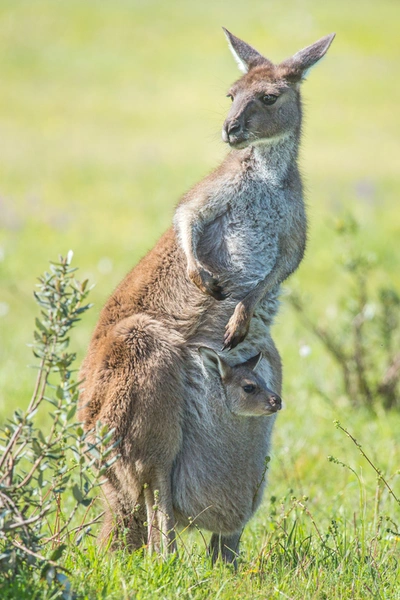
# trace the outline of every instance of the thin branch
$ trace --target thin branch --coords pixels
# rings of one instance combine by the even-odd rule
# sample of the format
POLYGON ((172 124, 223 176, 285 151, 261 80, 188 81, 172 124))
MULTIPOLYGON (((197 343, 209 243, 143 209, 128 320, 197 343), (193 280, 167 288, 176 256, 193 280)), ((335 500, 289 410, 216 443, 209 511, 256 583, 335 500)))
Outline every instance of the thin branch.
POLYGON ((364 316, 361 311, 353 320, 354 346, 354 359, 356 368, 358 383, 360 392, 364 395, 367 401, 368 405, 371 405, 373 400, 372 393, 367 380, 365 362, 365 354, 362 335, 362 328, 365 322, 364 316))
POLYGON ((13 510, 17 517, 21 519, 21 527, 24 531, 25 535, 30 542, 31 538, 31 537, 30 533, 23 516, 16 505, 10 497, 6 494, 0 490, 0 494, 3 498, 3 503, 7 503, 13 510))
POLYGON ((400 376, 400 353, 395 355, 377 387, 378 393, 386 397, 390 401, 395 396, 395 392, 400 376))
POLYGON ((11 542, 15 547, 32 556, 54 567, 67 573, 71 576, 72 574, 69 570, 64 567, 61 566, 56 562, 46 558, 39 554, 27 548, 19 542, 15 540, 11 540, 11 542))
POLYGON ((311 513, 305 504, 304 505, 301 501, 297 500, 297 504, 303 509, 310 519, 315 529, 322 544, 324 544, 324 540, 322 535, 311 513))
MULTIPOLYGON (((49 373, 50 373, 50 366, 47 366, 46 369, 43 368, 45 363, 48 349, 48 346, 46 346, 45 354, 42 359, 40 367, 40 372, 37 379, 35 389, 28 407, 21 422, 14 432, 8 444, 0 461, 0 470, 2 468, 8 454, 14 446, 22 431, 22 430, 26 423, 29 414, 39 406, 43 398, 44 391, 46 387, 49 373), (42 376, 44 370, 44 378, 42 376)), ((55 335, 54 340, 52 353, 54 349, 57 339, 55 335)))
POLYGON ((382 480, 389 492, 398 504, 400 505, 400 499, 396 496, 391 487, 385 478, 382 473, 373 463, 369 458, 362 448, 361 444, 354 438, 352 434, 337 421, 335 421, 336 427, 343 431, 353 442, 357 447, 362 455, 367 461, 376 473, 379 479, 382 480))
POLYGON ((33 405, 37 396, 41 381, 45 363, 46 351, 44 355, 42 358, 39 368, 39 372, 31 399, 27 410, 28 414, 32 410, 31 408, 33 405))
POLYGON ((50 507, 48 507, 43 509, 42 510, 38 515, 25 519, 24 518, 22 522, 13 522, 13 523, 9 525, 7 524, 5 528, 7 531, 17 529, 36 522, 42 518, 50 509, 50 507))
MULTIPOLYGON (((78 526, 75 527, 64 533, 61 539, 64 540, 67 536, 76 531, 80 531, 82 529, 86 529, 92 525, 97 523, 104 515, 106 511, 103 511, 93 519, 90 521, 86 523, 82 523, 78 526)), ((92 505, 91 503, 90 508, 92 505)))

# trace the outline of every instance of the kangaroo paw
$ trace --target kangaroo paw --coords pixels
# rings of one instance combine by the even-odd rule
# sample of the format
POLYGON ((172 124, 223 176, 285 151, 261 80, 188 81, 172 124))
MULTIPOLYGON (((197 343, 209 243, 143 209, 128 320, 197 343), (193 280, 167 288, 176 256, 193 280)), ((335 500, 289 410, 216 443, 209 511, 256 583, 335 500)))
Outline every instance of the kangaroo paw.
POLYGON ((218 278, 211 273, 204 269, 190 270, 188 274, 192 282, 204 293, 211 296, 217 300, 222 301, 226 299, 230 295, 225 293, 224 293, 223 289, 219 282, 218 278))
POLYGON ((232 349, 235 347, 245 339, 249 330, 251 316, 243 303, 239 302, 236 307, 234 313, 230 319, 225 329, 224 343, 223 344, 222 350, 228 349, 232 349))

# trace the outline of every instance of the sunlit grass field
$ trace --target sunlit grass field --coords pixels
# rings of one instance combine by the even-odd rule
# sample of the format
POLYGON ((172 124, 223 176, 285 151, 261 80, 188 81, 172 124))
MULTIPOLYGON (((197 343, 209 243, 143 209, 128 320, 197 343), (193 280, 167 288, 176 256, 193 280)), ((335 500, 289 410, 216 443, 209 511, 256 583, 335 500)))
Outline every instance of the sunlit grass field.
MULTIPOLYGON (((362 249, 375 254, 378 266, 369 286, 391 285, 400 290, 400 178, 400 85, 399 4, 393 0, 320 2, 316 0, 224 1, 150 1, 4 0, 0 1, 1 77, 0 106, 0 422, 16 408, 27 404, 36 374, 26 366, 34 361, 28 348, 37 311, 32 296, 36 279, 50 260, 72 248, 81 276, 96 284, 90 299, 96 304, 76 329, 73 344, 81 361, 100 308, 115 286, 169 225, 179 196, 220 162, 226 151, 219 134, 230 102, 224 97, 231 82, 239 76, 221 30, 222 24, 277 62, 333 30, 338 34, 326 58, 311 72, 303 90, 305 118, 301 160, 306 186, 310 225, 308 251, 302 266, 286 285, 306 292, 314 319, 336 314, 334 309, 346 286, 337 264, 342 250, 334 232, 334 222, 350 210, 360 221, 359 243, 362 249)), ((238 576, 226 567, 210 572, 200 537, 193 552, 183 550, 183 563, 160 565, 155 561, 117 557, 100 559, 92 546, 86 555, 70 554, 77 563, 76 584, 81 594, 91 598, 174 598, 174 591, 187 598, 400 598, 393 565, 400 560, 399 541, 386 517, 399 524, 399 510, 387 492, 377 493, 375 473, 348 438, 332 424, 336 418, 351 431, 400 496, 398 479, 400 414, 356 409, 340 392, 337 372, 321 346, 301 325, 284 300, 273 333, 283 358, 285 408, 277 422, 266 501, 243 535, 244 553, 238 576), (376 555, 368 567, 364 554, 342 551, 343 560, 335 568, 313 549, 296 565, 290 546, 280 562, 268 556, 270 524, 292 506, 289 520, 298 512, 300 540, 325 534, 335 518, 351 546, 363 530, 376 555), (330 454, 350 465, 361 479, 347 469, 326 460, 330 454), (325 399, 315 392, 315 381, 324 382, 325 399), (307 514, 296 502, 306 495, 307 514), (303 345, 311 350, 305 357, 299 354, 303 345), (260 552, 267 562, 260 569, 260 552)))

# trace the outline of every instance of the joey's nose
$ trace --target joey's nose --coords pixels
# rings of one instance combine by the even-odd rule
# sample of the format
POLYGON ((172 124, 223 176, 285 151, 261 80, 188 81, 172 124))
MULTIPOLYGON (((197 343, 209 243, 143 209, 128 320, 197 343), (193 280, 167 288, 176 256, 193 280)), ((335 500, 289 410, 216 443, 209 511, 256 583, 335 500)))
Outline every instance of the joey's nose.
POLYGON ((271 405, 276 411, 281 410, 282 406, 282 401, 280 397, 276 394, 271 394, 269 400, 269 401, 271 405))

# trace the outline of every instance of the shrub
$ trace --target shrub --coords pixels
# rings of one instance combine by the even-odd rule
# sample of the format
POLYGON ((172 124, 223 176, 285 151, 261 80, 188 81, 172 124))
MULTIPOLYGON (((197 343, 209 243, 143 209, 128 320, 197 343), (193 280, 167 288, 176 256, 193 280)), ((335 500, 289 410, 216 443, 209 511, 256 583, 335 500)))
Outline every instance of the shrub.
POLYGON ((27 410, 15 410, 13 417, 0 429, 1 456, 0 461, 0 570, 6 582, 24 568, 28 567, 51 580, 58 577, 59 562, 68 541, 79 543, 99 516, 92 517, 90 510, 96 499, 96 489, 99 484, 99 474, 94 476, 91 467, 97 461, 103 463, 100 476, 115 458, 106 462, 112 450, 109 443, 112 433, 98 425, 94 443, 88 444, 83 428, 75 422, 79 383, 74 377, 73 365, 76 355, 69 351, 69 333, 90 305, 85 302, 89 292, 88 282, 79 283, 74 276, 75 268, 71 267, 72 251, 66 257, 50 264, 50 269, 40 278, 35 298, 41 309, 34 333, 33 354, 39 361, 36 384, 27 410), (50 408, 50 425, 44 429, 37 424, 49 419, 43 414, 50 408))
POLYGON ((323 346, 332 358, 341 376, 343 390, 354 405, 366 405, 372 409, 380 405, 387 409, 400 408, 399 388, 400 372, 400 297, 398 291, 392 286, 377 287, 371 282, 375 282, 376 257, 372 253, 360 251, 357 235, 359 227, 353 217, 348 216, 337 223, 336 231, 339 237, 342 255, 337 262, 341 265, 342 272, 341 285, 345 282, 342 294, 338 301, 338 309, 333 328, 323 323, 323 318, 316 319, 310 315, 307 299, 297 293, 292 292, 288 297, 289 303, 298 314, 303 325, 321 341, 323 346))

